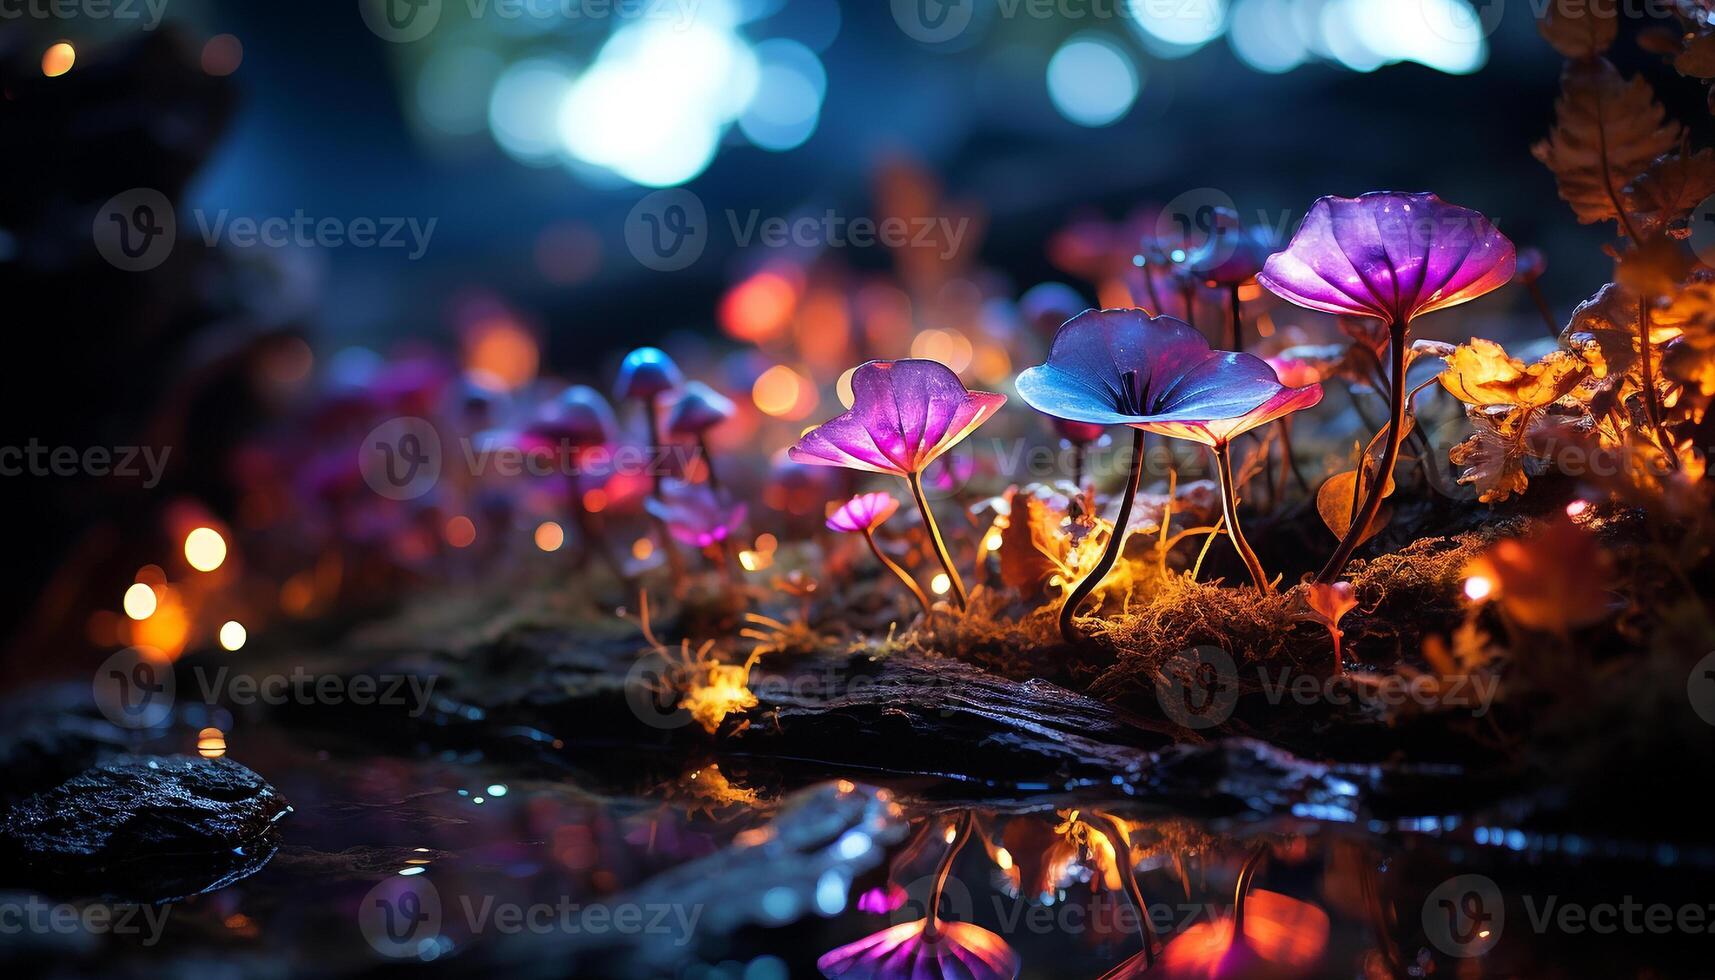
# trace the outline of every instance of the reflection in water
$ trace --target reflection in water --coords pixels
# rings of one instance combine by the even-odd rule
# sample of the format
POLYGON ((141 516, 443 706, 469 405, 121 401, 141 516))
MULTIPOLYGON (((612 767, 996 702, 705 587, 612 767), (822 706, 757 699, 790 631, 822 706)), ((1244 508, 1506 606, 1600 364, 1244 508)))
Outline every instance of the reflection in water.
POLYGON ((484 759, 479 753, 375 758, 340 740, 322 745, 257 727, 230 741, 298 807, 273 862, 213 893, 175 905, 156 955, 193 957, 207 951, 211 938, 262 957, 315 947, 315 964, 360 973, 382 961, 359 927, 359 899, 388 879, 438 896, 441 918, 410 952, 467 973, 619 975, 721 980, 755 976, 947 976, 1142 977, 1453 976, 1465 964, 1480 964, 1483 975, 1632 975, 1646 962, 1662 977, 1706 975, 1680 968, 1706 935, 1571 936, 1533 928, 1528 914, 1548 896, 1583 909, 1602 901, 1706 905, 1707 847, 1621 840, 1530 825, 1512 813, 1346 819, 1190 817, 1116 798, 1025 797, 977 809, 944 802, 972 786, 922 777, 892 780, 891 794, 841 780, 794 795, 799 779, 776 763, 725 755, 680 773, 567 751, 566 761, 601 761, 619 777, 484 759), (587 929, 616 909, 635 909, 634 932, 587 929), (502 929, 520 911, 546 931, 502 929))

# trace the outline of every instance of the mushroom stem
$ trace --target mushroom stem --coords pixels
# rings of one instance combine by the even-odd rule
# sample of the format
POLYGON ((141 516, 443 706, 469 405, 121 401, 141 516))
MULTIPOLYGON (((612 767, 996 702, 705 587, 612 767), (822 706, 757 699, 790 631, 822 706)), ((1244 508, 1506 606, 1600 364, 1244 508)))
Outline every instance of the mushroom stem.
POLYGON ((1243 324, 1241 313, 1240 285, 1235 283, 1230 285, 1229 290, 1231 310, 1231 350, 1237 352, 1244 351, 1243 324))
POLYGON ((1099 584, 1113 567, 1123 546, 1123 541, 1141 478, 1144 460, 1144 432, 1140 429, 1134 429, 1132 465, 1118 515, 1108 543, 1096 565, 1078 584, 1063 604, 1059 619, 1060 632, 1067 643, 1074 643, 1080 638, 1073 622, 1077 608, 1099 584))
POLYGON ((948 845, 937 865, 933 885, 927 898, 926 913, 925 939, 932 942, 938 937, 939 903, 954 859, 968 839, 971 828, 971 819, 969 811, 964 811, 954 825, 956 829, 954 838, 948 845))
POLYGON ((1076 443, 1073 447, 1073 457, 1074 483, 1080 496, 1084 494, 1084 475, 1086 451, 1086 446, 1082 443, 1076 443))
POLYGON ((906 477, 930 537, 932 545, 939 560, 947 574, 957 604, 961 612, 965 610, 967 603, 967 596, 964 585, 952 561, 944 540, 928 504, 922 488, 920 472, 910 472, 906 477))
POLYGON ((1257 589, 1265 596, 1272 592, 1265 572, 1258 558, 1246 539, 1239 524, 1236 508, 1236 491, 1230 459, 1230 444, 1222 439, 1214 448, 1222 497, 1223 512, 1227 526, 1229 538, 1246 565, 1257 589))
POLYGON ((1259 846, 1249 857, 1240 870, 1235 889, 1235 907, 1233 920, 1234 928, 1234 942, 1243 942, 1244 909, 1247 896, 1258 870, 1267 853, 1267 846, 1259 846))
POLYGON ((699 433, 696 438, 696 443, 706 471, 708 486, 711 492, 719 494, 720 488, 717 476, 713 466, 712 458, 707 441, 706 435, 699 433))
POLYGON ((1300 470, 1293 450, 1291 438, 1293 419, 1289 415, 1279 421, 1283 454, 1281 484, 1284 497, 1285 474, 1288 469, 1303 492, 1307 494, 1311 493, 1310 486, 1300 470))
POLYGON ((1156 937, 1150 917, 1148 907, 1136 878, 1129 838, 1123 825, 1119 820, 1110 815, 1102 814, 1108 825, 1125 889, 1139 916, 1139 931, 1143 949, 1145 967, 1153 966, 1156 937))
POLYGON ((862 533, 872 552, 880 563, 893 572, 908 588, 921 604, 925 616, 931 615, 932 606, 926 594, 906 570, 882 551, 870 528, 865 528, 862 533))
MULTIPOLYGON (((1406 373, 1407 363, 1407 350, 1405 339, 1410 325, 1408 321, 1393 327, 1391 341, 1392 379, 1390 387, 1392 413, 1387 432, 1388 441, 1380 467, 1370 486, 1362 507, 1356 514, 1336 550, 1315 579, 1315 583, 1327 585, 1338 579, 1380 508, 1401 450, 1407 399, 1406 373)), ((1364 463, 1360 463, 1360 480, 1364 463)))
MULTIPOLYGON (((654 396, 643 398, 647 430, 646 444, 650 461, 651 493, 656 500, 665 502, 662 491, 665 474, 655 451, 659 437, 658 407, 654 396)), ((661 547, 667 559, 671 576, 677 590, 683 587, 685 575, 684 562, 674 545, 666 522, 657 517, 653 521, 661 547)))

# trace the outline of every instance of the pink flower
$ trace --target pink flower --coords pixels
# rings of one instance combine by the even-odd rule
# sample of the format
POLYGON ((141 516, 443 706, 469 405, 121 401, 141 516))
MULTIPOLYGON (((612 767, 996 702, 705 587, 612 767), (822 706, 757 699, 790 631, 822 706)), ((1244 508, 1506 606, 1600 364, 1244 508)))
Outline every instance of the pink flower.
POLYGON ((826 521, 826 526, 831 530, 843 533, 857 533, 872 531, 895 513, 900 502, 890 494, 883 492, 872 492, 855 496, 839 507, 826 521))
POLYGON ((853 408, 804 435, 787 453, 794 462, 835 466, 905 476, 917 473, 992 417, 1006 401, 1006 395, 968 390, 953 371, 938 362, 924 359, 908 359, 893 361, 871 361, 857 368, 852 378, 853 408))

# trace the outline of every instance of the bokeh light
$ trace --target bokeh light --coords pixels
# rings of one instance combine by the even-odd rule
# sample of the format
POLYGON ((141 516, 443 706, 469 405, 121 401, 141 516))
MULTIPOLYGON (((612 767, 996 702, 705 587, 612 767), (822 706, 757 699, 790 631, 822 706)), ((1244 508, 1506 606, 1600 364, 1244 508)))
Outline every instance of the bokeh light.
POLYGON ((488 102, 488 124, 495 141, 506 153, 523 163, 544 165, 554 162, 560 151, 559 135, 555 125, 555 112, 572 86, 572 72, 562 63, 553 59, 535 58, 521 61, 505 69, 495 83, 488 102))
POLYGON ((70 71, 75 62, 76 53, 72 45, 66 42, 58 42, 47 48, 43 55, 41 63, 43 74, 48 77, 59 77, 70 71))
POLYGON ((755 97, 739 119, 739 128, 751 142, 764 149, 779 151, 789 150, 804 143, 816 129, 827 85, 827 72, 813 51, 793 40, 772 39, 758 44, 754 49, 759 75, 755 97))
POLYGON ((225 561, 227 554, 227 545, 221 534, 213 528, 204 526, 195 528, 187 534, 184 544, 184 553, 187 561, 196 571, 209 572, 219 568, 225 561))
POLYGON ((231 75, 241 66, 243 58, 243 45, 237 37, 231 34, 220 34, 211 38, 204 44, 200 57, 200 64, 204 72, 214 77, 222 77, 231 75))
POLYGON ((218 632, 218 641, 221 647, 230 652, 234 652, 242 648, 247 640, 247 631, 241 623, 229 620, 222 625, 218 632))
POLYGON ((702 172, 712 160, 727 126, 746 110, 757 90, 759 71, 755 55, 732 25, 737 20, 729 3, 704 0, 695 19, 685 25, 650 19, 620 27, 606 42, 593 65, 572 84, 561 100, 557 123, 562 149, 576 160, 609 170, 635 184, 660 187, 681 184, 702 172))
POLYGON ((123 596, 122 607, 127 616, 133 620, 143 620, 153 615, 157 609, 158 601, 156 593, 150 585, 140 582, 130 585, 123 596))
POLYGON ((1056 109, 1067 119, 1080 125, 1096 127, 1112 124, 1124 116, 1135 102, 1140 88, 1140 75, 1129 55, 1118 45, 1100 35, 1086 34, 1069 39, 1050 60, 1047 71, 1047 82, 1050 97, 1056 109))

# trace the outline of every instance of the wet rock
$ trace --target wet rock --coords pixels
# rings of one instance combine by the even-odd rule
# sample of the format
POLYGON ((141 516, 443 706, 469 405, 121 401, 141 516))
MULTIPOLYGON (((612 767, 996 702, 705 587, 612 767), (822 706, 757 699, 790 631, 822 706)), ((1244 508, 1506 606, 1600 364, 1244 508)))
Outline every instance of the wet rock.
POLYGON ((119 895, 144 900, 166 900, 217 888, 254 872, 273 855, 276 823, 292 808, 262 777, 232 760, 173 756, 125 756, 95 766, 52 789, 15 803, 0 820, 0 863, 12 867, 10 884, 24 884, 58 893, 119 895))

